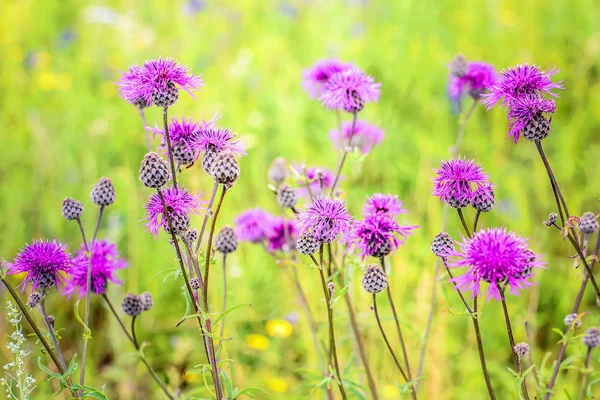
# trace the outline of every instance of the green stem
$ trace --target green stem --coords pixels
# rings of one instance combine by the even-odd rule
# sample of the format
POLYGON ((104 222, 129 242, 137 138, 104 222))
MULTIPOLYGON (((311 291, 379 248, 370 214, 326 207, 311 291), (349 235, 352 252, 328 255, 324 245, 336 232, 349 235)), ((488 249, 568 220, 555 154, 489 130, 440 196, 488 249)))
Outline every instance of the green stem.
POLYGON ((467 234, 468 237, 471 237, 471 233, 465 220, 464 215, 461 208, 458 208, 456 209, 466 234, 467 234))
POLYGON ((170 164, 172 176, 173 185, 176 189, 178 187, 177 180, 177 171, 175 167, 170 137, 169 133, 168 120, 168 107, 163 107, 163 121, 165 136, 165 140, 167 144, 167 147, 170 164))
MULTIPOLYGON (((373 294, 373 308, 374 312, 380 332, 389 351, 392 356, 395 363, 399 371, 404 378, 405 382, 409 382, 409 380, 396 355, 386 335, 381 322, 378 311, 376 299, 376 294, 373 294)), ((412 393, 414 394, 414 390, 412 393)))
POLYGON ((330 191, 330 197, 333 196, 337 185, 346 159, 348 154, 349 150, 351 150, 351 144, 355 131, 355 126, 357 118, 357 112, 353 112, 353 117, 350 136, 349 136, 347 144, 347 148, 345 148, 342 159, 338 167, 336 175, 334 182, 330 191))
POLYGON ((478 317, 478 297, 475 295, 473 303, 473 312, 471 315, 475 331, 478 349, 482 370, 488 391, 491 400, 496 400, 496 398, 488 371, 487 366, 483 345, 479 324, 478 317))
POLYGON ((145 135, 148 152, 152 152, 152 148, 150 139, 147 127, 147 124, 145 115, 144 108, 140 106, 137 106, 138 111, 143 124, 143 127, 145 135))

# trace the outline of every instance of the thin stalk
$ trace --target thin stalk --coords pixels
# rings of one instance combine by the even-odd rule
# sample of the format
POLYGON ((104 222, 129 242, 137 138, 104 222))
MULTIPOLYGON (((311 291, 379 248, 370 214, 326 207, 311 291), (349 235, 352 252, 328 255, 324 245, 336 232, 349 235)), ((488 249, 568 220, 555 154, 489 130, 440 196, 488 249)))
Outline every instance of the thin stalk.
POLYGON ((143 129, 144 129, 146 141, 148 152, 152 152, 152 148, 150 139, 147 127, 146 116, 145 118, 144 108, 140 106, 137 106, 138 111, 143 124, 143 129))
POLYGON ((131 335, 133 339, 136 349, 139 349, 139 343, 137 339, 135 328, 136 324, 135 324, 137 317, 138 316, 134 316, 132 317, 131 326, 131 335))
MULTIPOLYGON (((193 270, 196 274, 200 284, 200 289, 202 292, 204 284, 202 275, 197 257, 192 253, 192 245, 187 243, 186 241, 183 241, 185 246, 188 257, 191 261, 192 262, 193 270)), ((203 300, 199 297, 198 296, 198 301, 202 301, 203 300)), ((198 290, 195 290, 195 294, 198 295, 198 290)), ((190 276, 192 277, 194 276, 191 272, 190 276)))
MULTIPOLYGON (((87 248, 88 250, 88 261, 86 281, 85 306, 85 314, 84 318, 85 328, 89 329, 89 323, 91 299, 91 289, 92 267, 92 253, 98 232, 103 216, 104 206, 100 206, 92 240, 87 248)), ((84 334, 82 346, 81 360, 80 383, 83 387, 85 380, 85 376, 87 356, 88 338, 84 334)), ((85 241, 83 229, 81 227, 82 235, 85 241)))
POLYGON ((85 232, 83 226, 79 217, 76 220, 78 224, 82 237, 83 242, 85 251, 88 251, 88 244, 86 239, 85 232))
MULTIPOLYGON (((472 315, 474 312, 469 305, 461 291, 456 284, 456 283, 453 282, 454 289, 455 289, 468 312, 472 315)), ((452 281, 454 277, 448 265, 447 260, 445 257, 440 257, 442 260, 443 264, 445 267, 447 273, 452 281)))
MULTIPOLYGON (((157 188, 157 192, 161 200, 167 222, 175 248, 181 272, 183 276, 186 288, 194 306, 197 315, 200 311, 197 303, 193 301, 194 297, 194 293, 190 285, 186 272, 181 251, 178 240, 173 228, 172 221, 170 216, 161 190, 157 188)), ((217 400, 221 400, 223 397, 219 374, 216 365, 216 360, 214 350, 214 345, 211 339, 202 332, 204 339, 206 355, 211 367, 211 371, 213 379, 213 383, 217 400)), ((202 330, 207 329, 207 333, 211 333, 210 326, 210 320, 208 319, 204 328, 202 325, 202 321, 199 316, 197 319, 202 330)))
POLYGON ((340 177, 341 173, 343 167, 348 154, 348 150, 351 149, 351 142, 353 138, 355 132, 355 126, 357 118, 357 112, 353 112, 353 117, 350 135, 348 139, 347 146, 344 150, 344 153, 338 167, 335 179, 333 184, 329 195, 332 196, 335 191, 338 182, 340 177))
POLYGON ((451 150, 451 154, 454 158, 457 154, 465 131, 466 125, 475 109, 478 103, 476 99, 474 99, 470 107, 466 113, 463 119, 459 123, 459 127, 455 145, 451 150))
MULTIPOLYGON (((40 341, 46 352, 52 360, 57 370, 62 374, 66 372, 58 358, 35 322, 29 312, 8 280, 4 277, 0 276, 0 280, 4 284, 11 296, 15 301, 19 309, 40 341)), ((70 377, 68 375, 65 379, 69 387, 69 389, 73 397, 80 398, 82 397, 72 388, 73 383, 70 377)))
POLYGON ((562 221, 564 226, 566 220, 568 220, 570 216, 567 205, 565 201, 557 181, 553 172, 551 168, 548 160, 543 149, 542 143, 539 140, 535 141, 536 147, 545 166, 549 177, 552 184, 555 190, 555 197, 557 195, 560 202, 556 201, 560 212, 560 206, 562 205, 564 213, 564 218, 562 221))
POLYGON ((168 107, 163 107, 163 121, 165 136, 165 140, 167 144, 167 148, 168 152, 172 175, 173 185, 176 189, 178 187, 177 180, 177 170, 176 170, 173 156, 171 142, 169 133, 168 122, 168 107))
MULTIPOLYGON (((227 308, 227 283, 226 262, 227 254, 223 252, 222 272, 223 270, 223 300, 222 313, 226 312, 227 308)), ((223 337, 224 333, 225 323, 225 317, 223 317, 220 322, 221 324, 219 337, 223 337)), ((217 346, 217 349, 220 349, 222 344, 222 340, 220 340, 217 346)))
POLYGON ((48 319, 48 315, 45 308, 45 300, 43 297, 38 307, 43 319, 54 346, 54 348, 58 356, 58 358, 64 370, 68 369, 67 368, 64 357, 54 330, 48 319))
POLYGON ((584 368, 580 390, 579 396, 579 400, 583 400, 585 396, 586 387, 589 374, 589 369, 591 360, 592 352, 593 349, 590 347, 588 347, 586 359, 584 366, 584 368))
MULTIPOLYGON (((403 338, 398 316, 389 284, 388 283, 386 290, 388 298, 394 319, 395 324, 402 352, 407 375, 408 381, 412 382, 412 377, 408 355, 406 348, 405 342, 403 338)), ((383 272, 387 275, 385 271, 385 266, 384 257, 380 257, 380 262, 383 272)), ((411 388, 412 397, 416 399, 416 391, 413 385, 411 388)))
MULTIPOLYGON (((403 377, 406 382, 410 381, 409 380, 397 357, 394 352, 392 347, 382 326, 378 311, 376 299, 376 294, 373 294, 373 309, 377 322, 380 332, 393 359, 399 371, 403 377)), ((414 390, 413 392, 412 392, 414 397, 414 390)))
POLYGON ((465 220, 464 215, 461 208, 458 208, 456 209, 466 234, 467 234, 468 237, 471 237, 471 233, 465 220))
POLYGON ((217 192, 219 184, 215 181, 211 195, 203 221, 198 237, 197 243, 195 249, 195 253, 198 253, 200 247, 207 223, 209 217, 212 213, 212 208, 217 192))
POLYGON ((477 232, 478 228, 478 224, 481 212, 478 210, 477 210, 474 218, 473 227, 473 233, 477 232))
MULTIPOLYGON (((515 342, 511 324, 510 319, 508 308, 506 303, 504 290, 498 284, 498 289, 500 292, 502 299, 501 299, 507 332, 509 341, 511 348, 511 352, 513 356, 513 360, 518 373, 522 373, 522 366, 518 355, 515 350, 515 342)), ((525 400, 529 400, 529 396, 525 377, 522 382, 521 387, 525 400)))
POLYGON ((487 367, 481 334, 478 318, 477 311, 478 313, 478 298, 479 297, 475 296, 473 302, 473 313, 471 314, 477 341, 478 349, 482 370, 488 391, 491 400, 497 400, 492 386, 490 377, 488 372, 487 367))
POLYGON ((534 366, 533 367, 532 372, 533 372, 533 376, 536 383, 536 387, 540 387, 540 380, 539 382, 538 372, 535 364, 533 361, 533 348, 531 345, 533 342, 528 322, 525 322, 525 326, 527 342, 530 346, 530 350, 528 356, 530 365, 534 366))

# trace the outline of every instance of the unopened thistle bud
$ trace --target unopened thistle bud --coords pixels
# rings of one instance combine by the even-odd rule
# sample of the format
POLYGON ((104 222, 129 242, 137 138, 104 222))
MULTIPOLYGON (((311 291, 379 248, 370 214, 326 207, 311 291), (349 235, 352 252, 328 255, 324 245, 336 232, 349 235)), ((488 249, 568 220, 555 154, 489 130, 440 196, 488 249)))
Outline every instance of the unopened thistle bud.
MULTIPOLYGON (((189 216, 185 213, 173 211, 168 214, 170 219, 172 228, 174 233, 180 235, 185 233, 189 229, 191 222, 189 216)), ((167 234, 171 234, 171 228, 168 223, 164 225, 164 229, 167 234)))
POLYGON ((306 255, 310 255, 314 254, 319 250, 320 244, 314 237, 313 235, 308 232, 300 235, 297 241, 297 249, 301 254, 306 255))
POLYGON ((196 159, 197 153, 191 146, 184 142, 180 142, 172 146, 172 155, 174 160, 181 165, 188 165, 193 163, 196 159))
POLYGON ((286 185, 281 185, 277 191, 277 200, 280 205, 285 208, 292 208, 297 204, 298 200, 298 195, 294 189, 286 185))
POLYGON ((197 240, 198 236, 198 231, 195 229, 188 229, 183 236, 184 240, 189 244, 193 243, 197 240))
POLYGON ((146 187, 153 188, 160 188, 166 184, 169 180, 171 175, 170 172, 170 168, 168 162, 154 152, 150 152, 146 154, 141 162, 139 172, 139 179, 146 187))
POLYGON ((447 257, 448 254, 454 250, 454 244, 451 238, 448 233, 444 232, 439 232, 434 238, 431 244, 431 250, 433 254, 439 257, 447 257))
POLYGON ((53 328, 54 328, 55 322, 55 317, 52 315, 48 315, 47 320, 49 325, 53 328))
POLYGON ((195 278, 197 277, 190 279, 190 284, 191 288, 195 290, 199 290, 200 288, 200 282, 199 278, 195 278))
POLYGON ((599 346, 600 344, 600 332, 597 327, 592 327, 585 332, 583 337, 582 340, 585 345, 591 349, 599 346))
POLYGON ((209 145, 203 156, 202 163, 203 169, 210 175, 213 168, 220 153, 219 149, 213 145, 209 145))
POLYGON ((514 351, 520 359, 524 359, 529 353, 529 345, 524 342, 520 342, 522 343, 517 343, 514 347, 514 351))
POLYGON ((580 218, 580 230, 585 234, 590 234, 596 232, 599 228, 599 224, 597 219, 595 215, 591 212, 585 212, 580 218))
POLYGON ((578 329, 580 328, 582 324, 582 320, 581 319, 577 319, 578 315, 577 313, 570 313, 572 314, 567 314, 564 319, 564 323, 566 327, 571 328, 572 324, 574 329, 578 329), (574 326, 573 323, 574 321, 575 321, 574 326))
POLYGON ((116 198, 116 194, 114 186, 109 178, 101 178, 92 190, 91 195, 91 201, 95 204, 102 207, 108 206, 114 203, 116 198))
POLYGON ((484 184, 476 189, 473 194, 473 197, 471 201, 471 205, 479 212, 487 212, 491 211, 494 206, 495 202, 495 196, 494 191, 491 184, 484 184))
POLYGON ((557 222, 558 217, 557 213, 551 213, 548 215, 548 219, 543 223, 548 227, 549 227, 553 225, 557 222))
POLYGON ((142 309, 143 311, 147 311, 151 309, 153 305, 153 300, 152 295, 148 292, 144 292, 139 295, 140 302, 141 300, 142 309))
POLYGON ((237 249, 238 243, 237 238, 233 229, 228 226, 224 226, 219 232, 215 238, 215 249, 220 252, 224 254, 232 253, 237 249))
POLYGON ((462 54, 458 54, 449 64, 448 67, 450 74, 460 78, 466 75, 467 71, 467 67, 468 63, 466 59, 462 54))
POLYGON ((32 292, 29 297, 27 303, 27 305, 31 308, 35 308, 41 301, 42 297, 40 293, 38 292, 32 292))
POLYGON ((132 293, 128 293, 125 297, 122 302, 122 308, 125 314, 132 317, 139 315, 143 310, 142 302, 140 298, 136 295, 132 293))
POLYGON ((284 182, 287 174, 287 170, 286 161, 283 157, 277 157, 271 164, 268 170, 268 179, 277 185, 279 185, 284 182))
POLYGON ((233 153, 229 151, 224 151, 219 154, 211 171, 211 175, 217 183, 227 185, 233 185, 240 175, 240 170, 239 165, 233 153))
POLYGON ((377 294, 383 291, 388 285, 388 281, 386 276, 383 270, 376 264, 371 264, 367 269, 364 274, 362 280, 362 285, 363 289, 369 293, 373 294, 377 294))
POLYGON ((68 197, 63 200, 62 207, 62 213, 64 217, 68 220, 74 220, 78 219, 83 214, 84 208, 82 204, 78 201, 70 197, 68 197))

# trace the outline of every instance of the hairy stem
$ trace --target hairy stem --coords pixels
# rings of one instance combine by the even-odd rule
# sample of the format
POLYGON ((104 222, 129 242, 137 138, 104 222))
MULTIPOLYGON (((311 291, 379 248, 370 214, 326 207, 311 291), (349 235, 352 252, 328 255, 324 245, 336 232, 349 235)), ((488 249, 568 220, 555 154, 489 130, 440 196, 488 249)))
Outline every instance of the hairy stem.
POLYGON ((218 189, 219 184, 215 181, 212 191, 204 218, 202 224, 198 237, 195 249, 195 253, 198 253, 200 247, 207 223, 208 219, 212 213, 212 208, 218 189))
POLYGON ((349 150, 351 150, 351 143, 355 132, 355 126, 357 118, 357 112, 354 112, 353 115, 351 130, 350 135, 348 139, 347 146, 344 151, 342 158, 339 164, 334 182, 330 191, 330 196, 333 196, 337 185, 346 159, 348 154, 349 150))

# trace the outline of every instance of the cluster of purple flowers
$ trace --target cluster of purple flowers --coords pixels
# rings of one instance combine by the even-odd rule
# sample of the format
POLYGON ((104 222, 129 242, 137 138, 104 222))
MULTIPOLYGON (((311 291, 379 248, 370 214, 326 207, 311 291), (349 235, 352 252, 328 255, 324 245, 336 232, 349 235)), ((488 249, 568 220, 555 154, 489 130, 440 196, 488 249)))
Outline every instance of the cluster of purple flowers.
POLYGON ((394 195, 376 194, 367 199, 363 208, 363 219, 354 221, 351 230, 344 237, 344 242, 348 243, 350 249, 359 249, 363 260, 368 256, 377 257, 384 257, 396 250, 402 245, 418 226, 406 225, 402 225, 397 222, 398 216, 407 212, 402 206, 402 202, 394 195))
MULTIPOLYGON (((480 200, 486 206, 493 206, 494 197, 493 186, 488 182, 489 176, 482 169, 481 164, 476 164, 474 160, 458 159, 442 161, 440 168, 434 171, 436 175, 432 180, 434 184, 432 194, 439 197, 443 202, 454 208, 462 208, 471 205, 478 209, 480 200)), ((479 211, 489 211, 489 209, 482 209, 479 211)))
POLYGON ((308 234, 320 243, 328 243, 332 242, 339 236, 348 231, 351 226, 352 218, 342 200, 317 196, 298 216, 297 226, 300 231, 300 235, 304 235, 308 234))
POLYGON ((468 94, 474 99, 479 99, 486 91, 489 87, 493 85, 497 78, 497 74, 494 67, 488 63, 476 61, 474 62, 469 62, 461 56, 457 56, 450 65, 450 70, 448 88, 448 93, 450 98, 456 101, 460 101, 460 99, 464 94, 468 94))
POLYGON ((299 196, 309 199, 311 194, 314 196, 320 196, 325 194, 333 186, 334 176, 332 172, 326 168, 316 167, 309 167, 305 168, 296 168, 304 172, 306 179, 300 179, 297 181, 298 187, 296 191, 299 196))
MULTIPOLYGON (((170 186, 162 189, 162 195, 167 210, 168 210, 172 223, 177 220, 186 220, 189 228, 189 214, 199 214, 202 208, 201 196, 190 193, 186 188, 170 186)), ((165 213, 161 197, 158 193, 154 193, 150 197, 145 206, 147 214, 145 226, 151 234, 158 237, 159 228, 163 228, 167 232, 169 229, 168 222, 165 213)))
POLYGON ((482 103, 489 109, 499 103, 508 109, 509 129, 508 135, 513 137, 515 143, 517 143, 522 133, 529 140, 536 141, 544 139, 549 133, 551 119, 550 115, 557 109, 554 100, 545 96, 557 97, 553 90, 563 88, 561 81, 556 83, 552 82, 551 77, 557 74, 559 70, 555 68, 548 71, 543 70, 535 65, 523 64, 503 70, 500 76, 493 84, 488 87, 490 93, 484 94, 482 103))
POLYGON ((279 251, 287 252, 294 248, 298 237, 298 231, 293 221, 280 217, 275 216, 260 208, 245 210, 235 220, 235 234, 239 240, 257 244, 263 244, 268 251, 272 253, 279 251))

